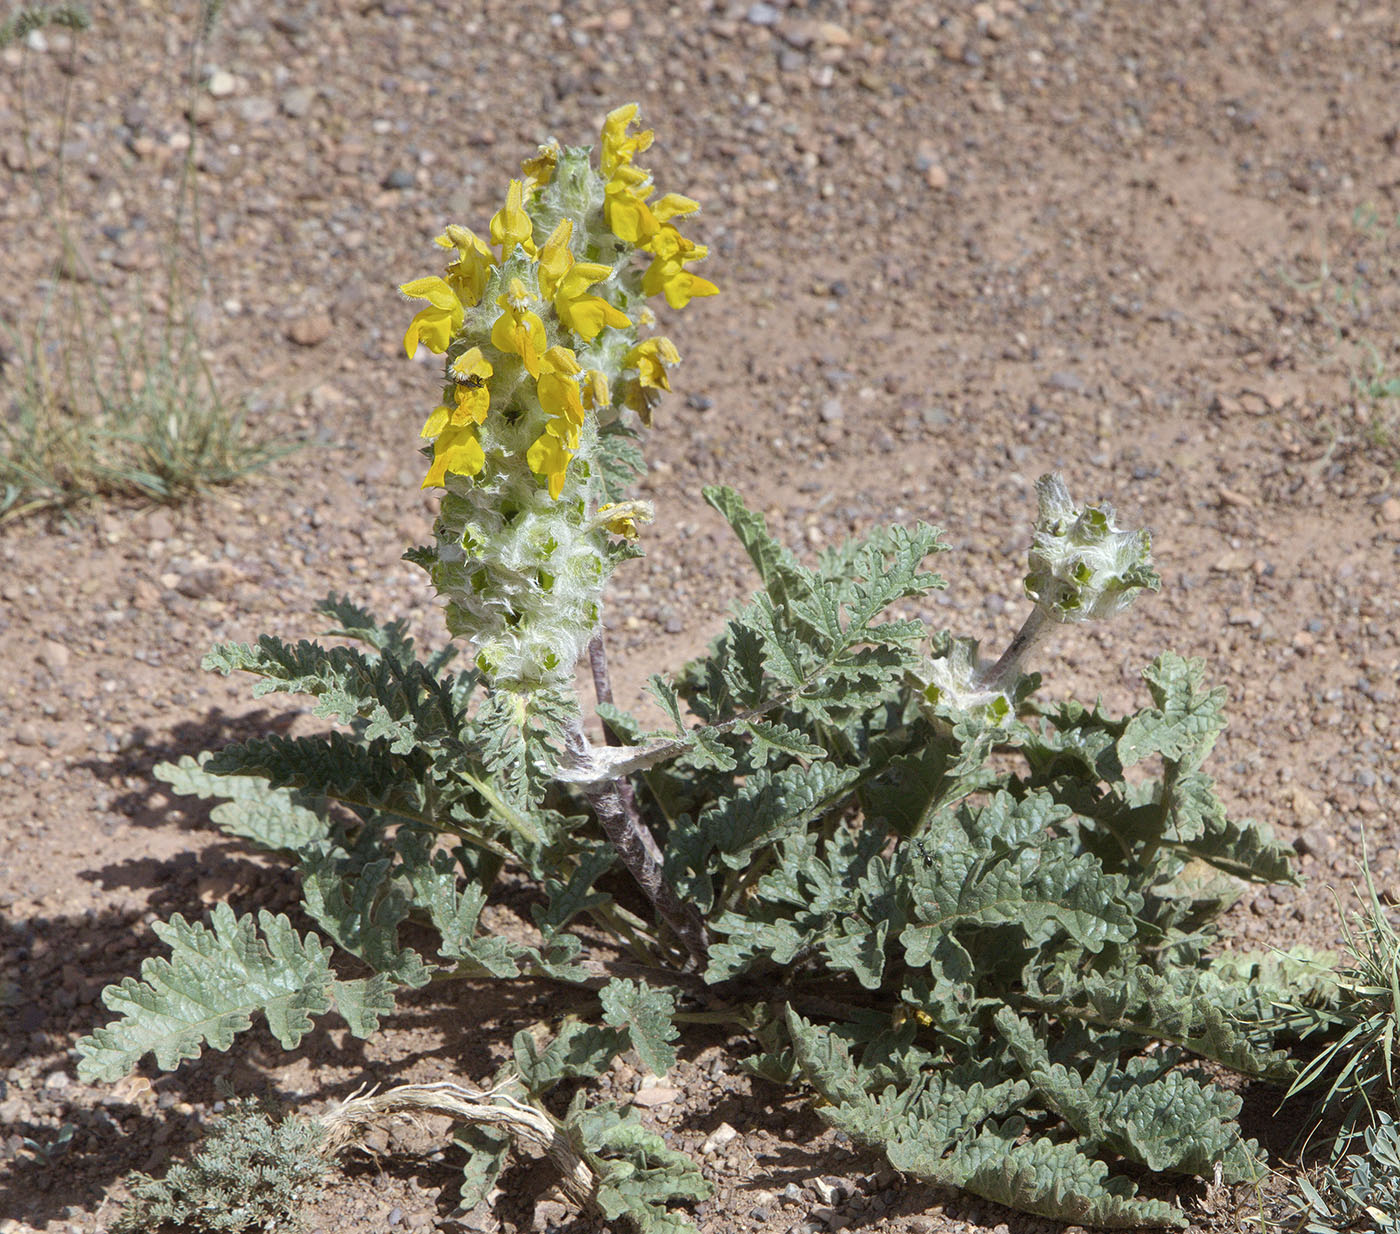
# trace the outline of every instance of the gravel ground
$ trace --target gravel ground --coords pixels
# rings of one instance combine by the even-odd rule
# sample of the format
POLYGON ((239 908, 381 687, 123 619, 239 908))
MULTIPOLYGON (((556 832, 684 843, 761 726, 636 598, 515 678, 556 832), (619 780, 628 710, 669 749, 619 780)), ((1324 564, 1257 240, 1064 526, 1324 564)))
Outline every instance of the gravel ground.
MULTIPOLYGON (((427 534, 433 502, 417 492, 416 432, 436 391, 430 369, 402 358, 405 307, 394 285, 436 267, 430 240, 448 220, 483 227, 517 161, 548 135, 584 144, 618 101, 641 102, 658 182, 703 203, 694 225, 722 293, 666 325, 686 359, 658 416, 643 493, 659 506, 644 558, 620 570, 609 623, 619 702, 701 645, 753 579, 699 488, 720 479, 740 489, 796 547, 810 550, 881 521, 924 518, 948 529, 950 587, 929 617, 994 644, 1015 630, 1035 477, 1050 468, 1152 530, 1165 588, 1115 625, 1061 636, 1043 665, 1048 687, 1124 706, 1143 696, 1138 671, 1162 648, 1203 656, 1230 694, 1232 723, 1212 762, 1229 806, 1269 822, 1296 846, 1306 885, 1243 898, 1231 925, 1246 945, 1336 942, 1332 888, 1354 882, 1364 835, 1380 887, 1400 897, 1395 783, 1400 484, 1350 379, 1376 359, 1396 365, 1399 171, 1394 110, 1400 25, 1387 6, 1361 3, 829 0, 784 3, 294 2, 280 7, 230 0, 215 28, 193 110, 205 289, 195 306, 211 368, 262 431, 304 437, 309 446, 240 486, 178 509, 106 508, 0 528, 0 1007, 0 1233, 100 1231, 114 1217, 124 1171, 160 1168, 218 1106, 217 1082, 315 1108, 372 1080, 487 1076, 514 1030, 550 1009, 547 992, 425 992, 371 1045, 321 1027, 291 1056, 264 1034, 151 1083, 92 1088, 75 1079, 73 1042, 103 1016, 98 993, 155 949, 149 922, 228 898, 241 910, 293 902, 283 872, 224 839, 150 779, 155 762, 270 729, 314 732, 315 719, 197 670, 211 641, 316 635, 312 604, 331 589, 441 638, 421 573, 398 555, 427 534), (26 1145, 75 1128, 67 1155, 47 1166, 26 1145)), ((86 35, 50 31, 1 57, 0 164, 0 322, 24 329, 53 284, 53 195, 60 166, 93 304, 103 313, 160 306, 169 223, 186 154, 191 5, 138 0, 100 10, 86 35)), ((702 1156, 718 1192, 696 1212, 702 1231, 1035 1232, 1050 1226, 909 1183, 825 1132, 812 1114, 737 1073, 722 1040, 697 1039, 663 1088, 636 1091, 649 1119, 702 1156)), ((542 1171, 514 1170, 496 1207, 452 1218, 454 1164, 419 1130, 383 1157, 354 1164, 309 1216, 321 1231, 591 1229, 555 1202, 542 1171)), ((1253 1197, 1185 1196, 1200 1230, 1230 1230, 1253 1197)), ((1270 1138, 1271 1102, 1261 1098, 1250 1133, 1270 1138)), ((623 1066, 604 1083, 625 1094, 641 1079, 623 1066)))

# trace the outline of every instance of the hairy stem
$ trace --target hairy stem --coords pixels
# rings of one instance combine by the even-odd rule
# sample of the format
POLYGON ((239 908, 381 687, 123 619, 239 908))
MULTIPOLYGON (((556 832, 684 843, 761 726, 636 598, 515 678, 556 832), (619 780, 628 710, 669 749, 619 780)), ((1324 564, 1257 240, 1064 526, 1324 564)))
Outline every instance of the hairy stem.
MULTIPOLYGON (((588 648, 589 662, 594 684, 596 703, 611 705, 614 701, 603 633, 601 629, 590 641, 588 648)), ((624 807, 628 814, 644 832, 647 838, 651 838, 650 829, 643 826, 633 785, 623 777, 615 782, 624 807)), ((605 741, 609 746, 619 747, 623 744, 611 726, 599 717, 605 741)), ((653 855, 658 862, 662 860, 660 852, 653 841, 653 855)))
MULTIPOLYGON (((654 837, 640 818, 633 800, 630 811, 615 781, 600 781, 583 786, 583 790, 619 857, 663 919, 669 925, 697 965, 704 966, 708 957, 708 939, 703 923, 693 906, 682 903, 663 872, 661 854, 654 837)), ((588 760, 587 743, 580 723, 576 719, 565 736, 571 751, 582 763, 588 760)))
POLYGON ((980 677, 979 685, 986 689, 1005 691, 1013 685, 1017 676, 1022 673, 1025 659, 1034 648, 1045 641, 1053 631, 1055 625, 1038 604, 1032 610, 1002 655, 990 669, 980 677))

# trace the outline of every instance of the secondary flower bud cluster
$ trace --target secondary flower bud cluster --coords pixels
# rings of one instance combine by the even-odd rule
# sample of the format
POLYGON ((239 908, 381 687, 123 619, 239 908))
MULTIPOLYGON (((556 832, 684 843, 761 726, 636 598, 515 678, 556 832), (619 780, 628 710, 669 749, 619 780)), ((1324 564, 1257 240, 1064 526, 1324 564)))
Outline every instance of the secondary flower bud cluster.
POLYGON ((1108 504, 1076 508, 1061 476, 1052 473, 1036 481, 1039 510, 1024 584, 1027 595, 1047 617, 1060 623, 1107 619, 1126 609, 1143 589, 1159 589, 1161 580, 1150 564, 1150 537, 1145 530, 1125 531, 1116 528, 1114 509, 1108 504))
POLYGON ((919 680, 923 699, 932 716, 945 721, 970 720, 993 727, 1012 715, 1033 685, 1027 666, 1032 653, 1059 624, 1110 618, 1128 608, 1142 589, 1157 590, 1161 582, 1151 563, 1148 532, 1118 530, 1111 505, 1076 507, 1061 476, 1049 473, 1036 482, 1039 510, 1023 586, 1035 606, 1001 657, 993 663, 980 658, 977 640, 950 637, 924 665, 919 680))
POLYGON ((420 344, 445 357, 442 398, 421 429, 432 457, 422 486, 444 488, 433 544, 410 555, 430 573, 453 634, 472 639, 481 671, 502 688, 526 690, 564 682, 599 623, 602 589, 618 555, 609 536, 634 537, 638 505, 612 515, 603 504, 598 432, 632 409, 646 425, 680 355, 669 339, 639 334, 655 320, 645 300, 661 294, 674 309, 717 289, 690 269, 707 251, 683 236, 674 221, 699 209, 691 199, 670 193, 654 200, 651 174, 633 163, 654 135, 633 129, 636 104, 612 111, 603 127, 599 167, 592 166, 589 149, 546 145, 522 167, 484 236, 453 224, 436 241, 449 257, 443 273, 403 284, 403 294, 427 303, 410 322, 404 345, 411 356, 420 344), (639 250, 650 259, 643 268, 634 257, 639 250))

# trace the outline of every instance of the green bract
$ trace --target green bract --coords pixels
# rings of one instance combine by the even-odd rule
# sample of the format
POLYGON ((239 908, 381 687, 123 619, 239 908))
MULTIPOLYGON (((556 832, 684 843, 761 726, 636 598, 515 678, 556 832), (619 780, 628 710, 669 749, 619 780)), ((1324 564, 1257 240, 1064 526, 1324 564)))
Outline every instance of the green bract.
POLYGON ((1110 618, 1128 607, 1142 589, 1158 590, 1161 581, 1149 563, 1150 538, 1145 531, 1120 531, 1114 523, 1114 510, 1109 504, 1076 508, 1060 476, 1051 474, 1038 480, 1039 515, 1034 530, 1025 585, 1026 594, 1046 615, 1061 623, 1110 618))

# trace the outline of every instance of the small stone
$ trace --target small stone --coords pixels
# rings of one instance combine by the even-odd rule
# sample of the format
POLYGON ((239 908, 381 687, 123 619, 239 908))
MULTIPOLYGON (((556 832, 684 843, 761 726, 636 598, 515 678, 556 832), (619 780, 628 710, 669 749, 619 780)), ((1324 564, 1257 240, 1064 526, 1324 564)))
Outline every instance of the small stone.
POLYGON ((405 190, 413 187, 415 182, 413 172, 404 168, 395 168, 386 175, 381 182, 382 187, 389 190, 405 190))
POLYGON ((71 1078, 65 1071, 55 1071, 45 1078, 43 1086, 46 1091, 55 1092, 67 1089, 73 1083, 71 1078))
POLYGON ((250 124, 265 124, 271 121, 277 113, 277 107, 272 100, 261 96, 252 96, 240 100, 237 105, 238 113, 244 121, 250 124))
POLYGON ((844 417, 843 407, 840 398, 829 398, 824 400, 819 411, 819 416, 822 421, 829 424, 840 422, 844 417))
MULTIPOLYGON (((662 1085, 640 1089, 632 1098, 632 1105, 642 1108, 653 1108, 672 1103, 681 1095, 680 1091, 673 1087, 662 1085)), ((667 630, 671 632, 668 623, 667 630)))
POLYGON ((812 1217, 829 1230, 843 1230, 852 1224, 852 1219, 828 1207, 818 1207, 813 1210, 812 1217))
POLYGON ((778 23, 780 15, 776 7, 767 3, 754 3, 749 8, 746 14, 746 21, 750 24, 757 26, 771 27, 778 23))
POLYGON ((395 1206, 388 1213, 386 1219, 387 1224, 392 1227, 400 1224, 403 1220, 403 1211, 401 1207, 395 1206))
POLYGON ((630 9, 624 7, 620 7, 609 12, 605 15, 603 24, 605 29, 611 32, 621 32, 630 29, 633 21, 633 15, 630 9))
POLYGON ((805 1196, 801 1187, 794 1183, 788 1183, 781 1193, 781 1198, 784 1203, 799 1203, 805 1201, 805 1196))
POLYGON ((329 338, 333 330, 333 324, 328 313, 321 311, 315 311, 301 316, 291 321, 286 328, 286 337, 295 344, 306 347, 316 346, 329 338))
POLYGON ((534 1229, 544 1231, 551 1224, 558 1225, 568 1220, 569 1210, 566 1205, 558 1201, 545 1199, 537 1202, 534 1211, 534 1229))
POLYGON ((1213 563, 1211 567, 1213 572, 1229 573, 1247 570, 1252 563, 1252 559, 1248 553, 1238 550, 1234 550, 1224 554, 1213 563))
POLYGON ((1400 523, 1400 499, 1391 496, 1383 502, 1380 508, 1381 518, 1388 523, 1400 523))
POLYGON ((1335 838, 1328 829, 1321 825, 1315 825, 1304 830, 1293 840, 1293 847, 1300 855, 1325 856, 1335 847, 1335 838))
POLYGON ((702 1155, 710 1155, 725 1147, 738 1137, 739 1133, 734 1127, 727 1122, 723 1122, 704 1141, 701 1148, 702 1155))
POLYGON ((152 541, 166 541, 173 537, 175 533, 174 523, 170 513, 164 509, 155 509, 146 518, 146 534, 152 541))
POLYGON ((1047 383, 1052 389, 1075 393, 1084 393, 1087 389, 1087 385, 1083 378, 1074 372, 1066 371, 1058 371, 1050 375, 1047 383))
POLYGON ((1229 610, 1228 623, 1233 626, 1248 626, 1257 630, 1263 623, 1263 614, 1257 609, 1244 609, 1237 608, 1229 610))
POLYGON ((225 70, 215 70, 210 76, 207 83, 209 94, 216 98, 226 98, 235 92, 237 85, 235 77, 229 72, 225 70))
POLYGON ((923 172, 925 183, 930 190, 940 192, 946 189, 949 183, 949 174, 940 164, 932 163, 923 172))
POLYGON ((672 616, 666 619, 663 628, 666 633, 671 634, 680 634, 684 629, 684 623, 678 616, 672 616))
POLYGON ((59 675, 66 671, 71 661, 71 653, 66 646, 54 640, 45 640, 41 643, 40 658, 41 662, 55 675, 59 675))
POLYGON ((302 118, 309 113, 316 99, 316 92, 314 88, 306 86, 290 88, 281 96, 280 103, 282 111, 288 116, 294 118, 302 118))
POLYGON ((852 1186, 847 1182, 839 1179, 834 1181, 820 1177, 815 1177, 807 1184, 820 1203, 828 1206, 840 1203, 850 1196, 853 1190, 852 1186))

